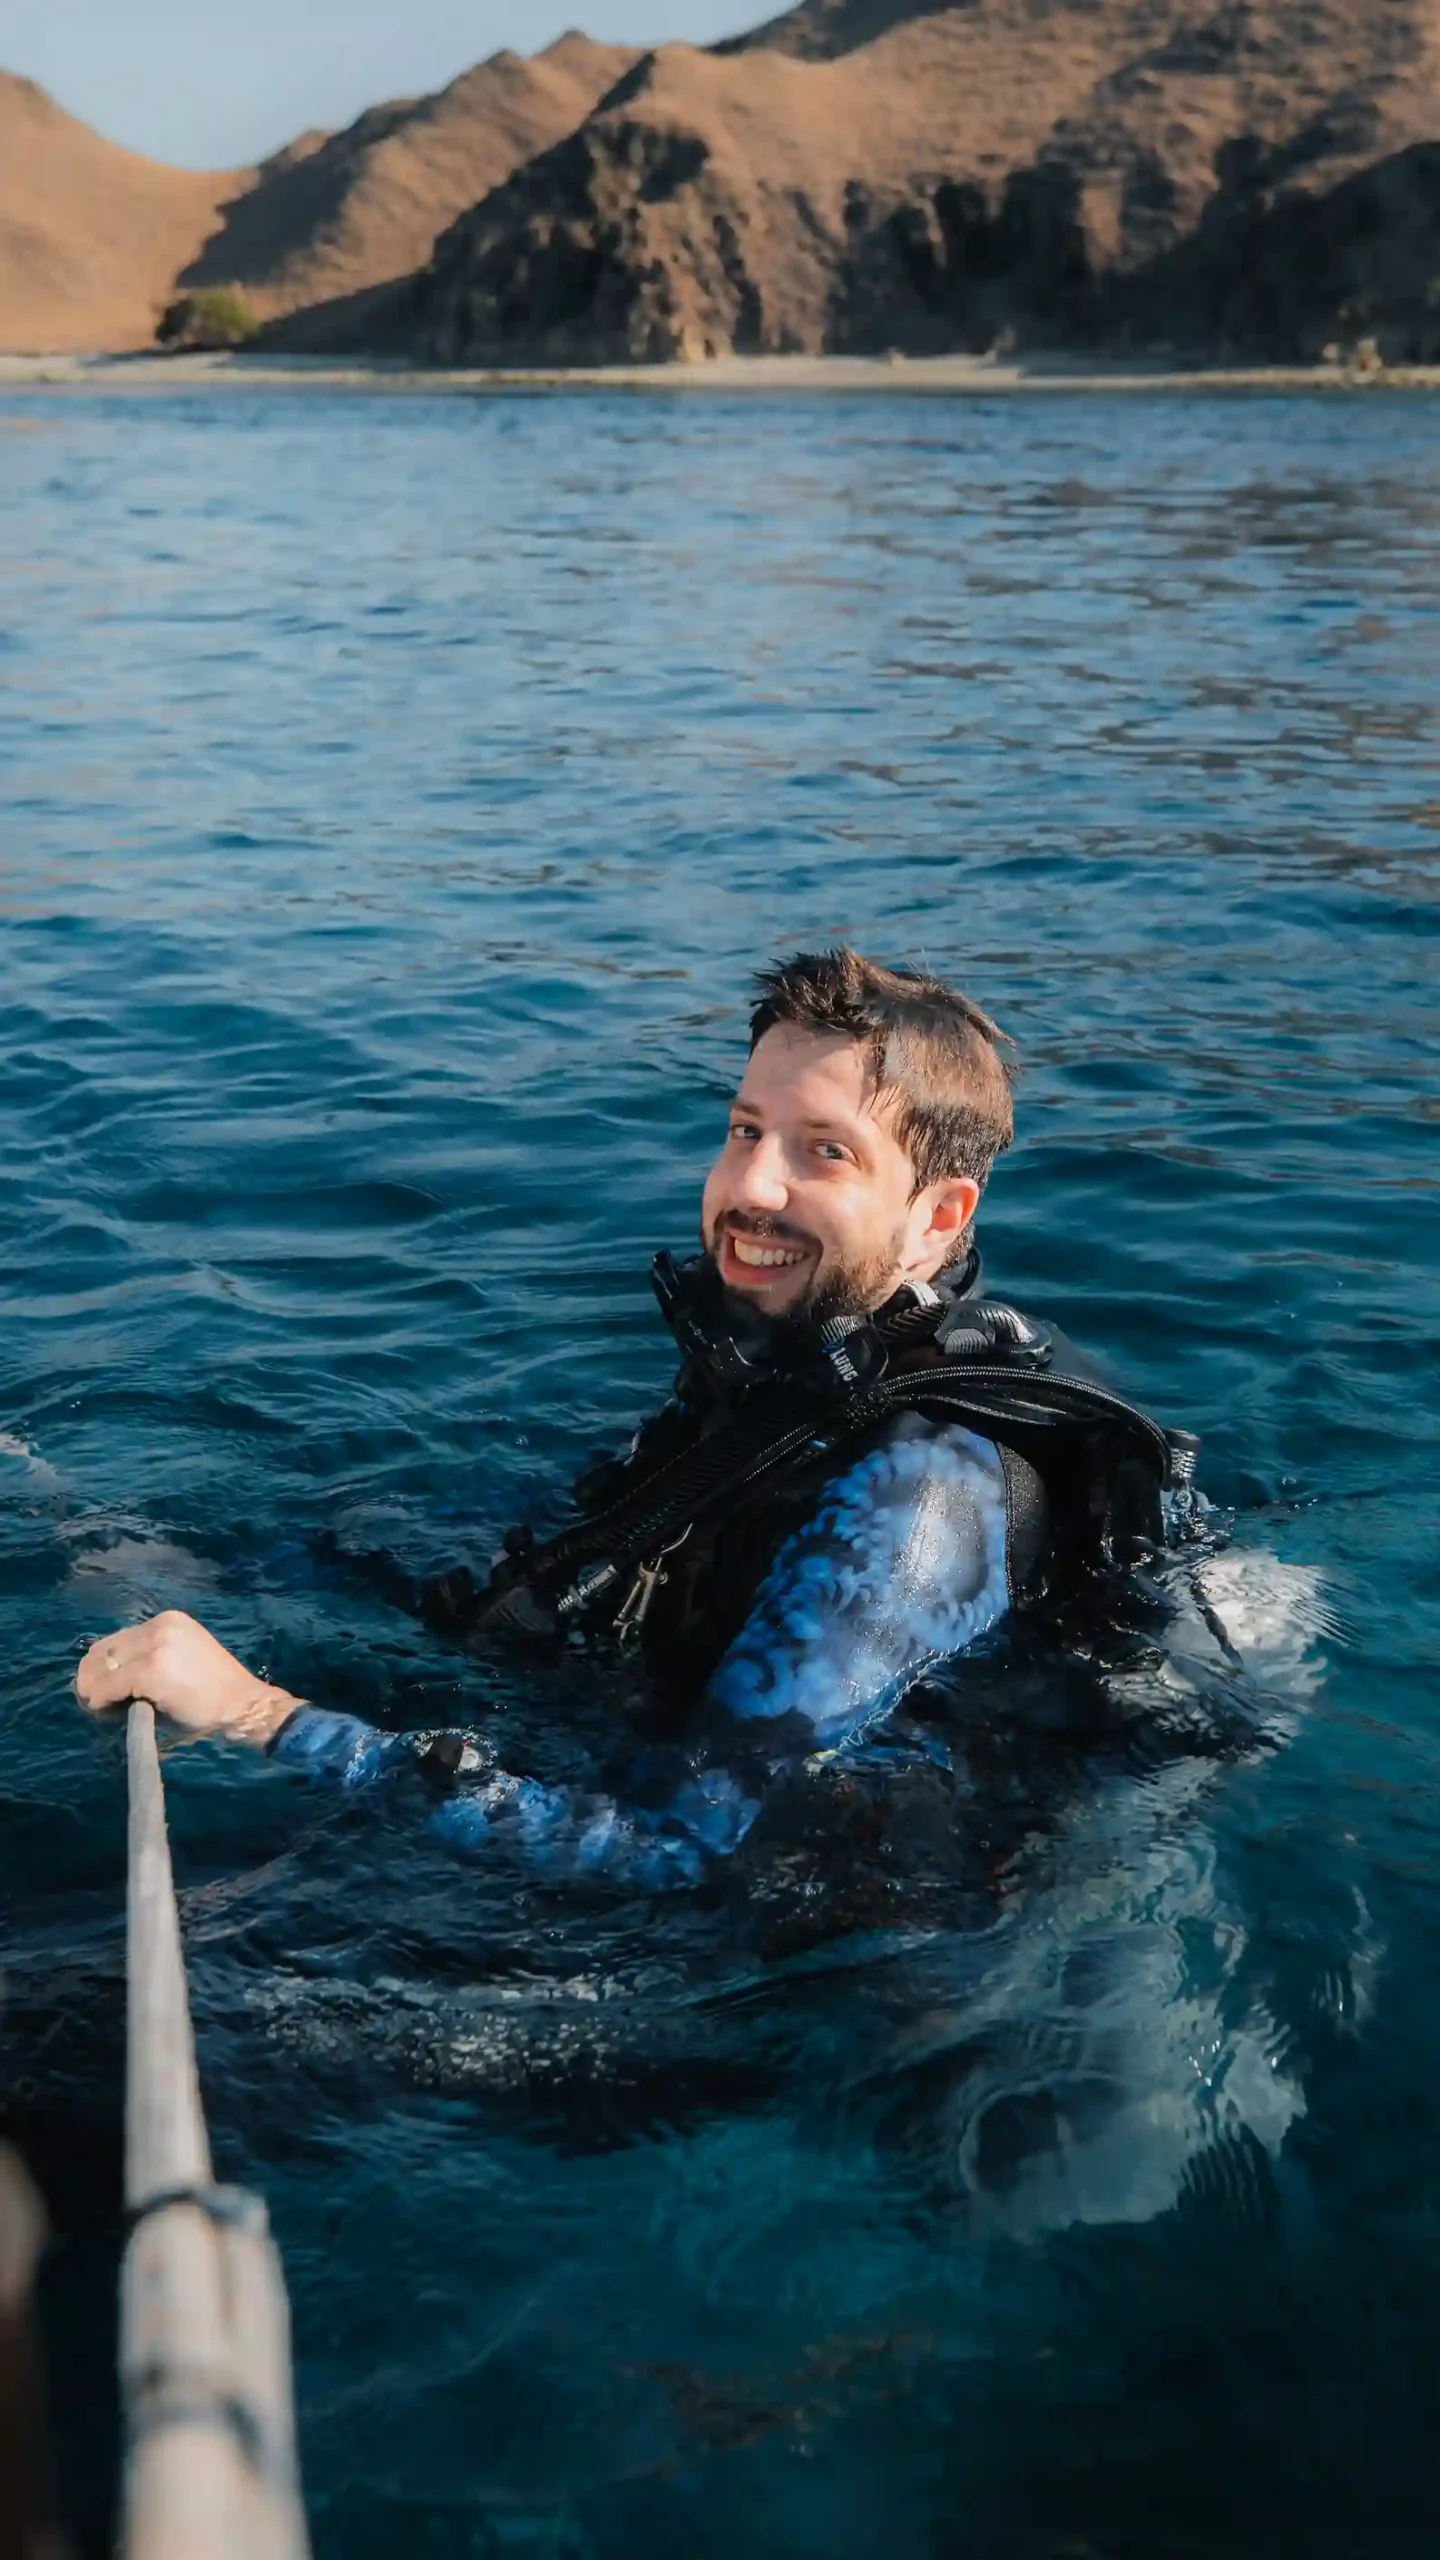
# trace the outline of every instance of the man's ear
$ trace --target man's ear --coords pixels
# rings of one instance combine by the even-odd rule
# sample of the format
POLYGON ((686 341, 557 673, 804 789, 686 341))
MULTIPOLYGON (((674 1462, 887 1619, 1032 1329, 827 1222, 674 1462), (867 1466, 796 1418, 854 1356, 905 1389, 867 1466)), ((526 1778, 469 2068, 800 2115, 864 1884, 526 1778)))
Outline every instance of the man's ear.
POLYGON ((980 1196, 980 1186, 969 1177, 956 1177, 928 1187, 913 1206, 920 1215, 908 1268, 926 1279, 942 1266, 975 1213, 980 1196))

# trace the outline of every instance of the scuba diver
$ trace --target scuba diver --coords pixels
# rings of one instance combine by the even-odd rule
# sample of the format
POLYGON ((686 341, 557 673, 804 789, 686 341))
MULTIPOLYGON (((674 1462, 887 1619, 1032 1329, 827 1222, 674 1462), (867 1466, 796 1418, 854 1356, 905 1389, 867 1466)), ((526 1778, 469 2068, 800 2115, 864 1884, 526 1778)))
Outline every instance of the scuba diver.
POLYGON ((278 1761, 356 1788, 417 1760, 441 1792, 430 1819, 462 1847, 505 1835, 546 1872, 606 1874, 644 1889, 697 1883, 747 1837, 769 1790, 800 1766, 870 1748, 904 1695, 1035 1599, 1162 1554, 1168 1508, 1189 1503, 1196 1450, 1098 1381, 1057 1331, 986 1295, 974 1233, 977 1204, 1013 1128, 1009 1042, 975 1005, 934 976, 882 966, 846 947, 792 958, 759 976, 746 1069, 703 1194, 700 1254, 656 1259, 653 1285, 681 1356, 673 1393, 622 1455, 579 1478, 570 1515, 549 1539, 512 1529, 486 1582, 455 1572, 420 1595, 430 1623, 463 1642, 494 1637, 545 1647, 592 1640, 637 1656, 656 1685, 686 1701, 684 1740, 661 1785, 604 1792, 546 1784, 499 1768, 483 1733, 394 1733, 313 1705, 255 1677, 194 1619, 173 1610, 93 1644, 77 1674, 81 1703, 97 1711, 143 1697, 180 1727, 262 1747, 278 1761))

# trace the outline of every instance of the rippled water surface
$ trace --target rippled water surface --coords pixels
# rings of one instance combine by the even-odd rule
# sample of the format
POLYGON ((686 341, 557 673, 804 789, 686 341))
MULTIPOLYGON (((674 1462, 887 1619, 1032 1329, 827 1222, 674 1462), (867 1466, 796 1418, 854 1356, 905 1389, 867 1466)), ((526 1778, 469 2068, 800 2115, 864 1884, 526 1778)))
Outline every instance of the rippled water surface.
POLYGON ((123 1776, 119 1735, 83 1727, 67 1682, 88 1636, 152 1605, 187 1605, 287 1683, 399 1723, 491 1719, 510 1762, 555 1778, 593 1767, 612 1706, 586 1683, 460 1660, 387 1604, 340 1552, 479 1553, 660 1391, 667 1367, 643 1272, 657 1243, 687 1244, 758 959, 823 935, 952 969, 1022 1043, 1021 1135, 983 1220, 991 1283, 1071 1327, 1142 1401, 1205 1434, 1203 1479, 1243 1552, 1322 1573, 1331 1625, 1289 1700, 1285 1747, 1233 1761, 1103 1767, 1037 1732, 1018 1795, 1006 1721, 1035 1719, 1034 1685, 992 1663, 967 1710, 996 1742, 995 1791, 898 1758, 858 1805, 822 1783, 740 1885, 648 1904, 451 1859, 407 1802, 344 1804, 238 1755, 176 1750, 169 1787, 210 2114, 222 2169, 266 2191, 291 2272, 306 2476, 320 2560, 532 2550, 563 2555, 1342 2555, 1434 2548, 1440 2224, 1436 1003, 1440 806, 1440 442, 1435 408, 1405 397, 1007 401, 354 398, 290 393, 0 399, 0 1629, 5 2118, 44 2178, 58 2235, 47 2295, 67 2484, 89 2549, 107 2535, 122 2019, 123 1776))

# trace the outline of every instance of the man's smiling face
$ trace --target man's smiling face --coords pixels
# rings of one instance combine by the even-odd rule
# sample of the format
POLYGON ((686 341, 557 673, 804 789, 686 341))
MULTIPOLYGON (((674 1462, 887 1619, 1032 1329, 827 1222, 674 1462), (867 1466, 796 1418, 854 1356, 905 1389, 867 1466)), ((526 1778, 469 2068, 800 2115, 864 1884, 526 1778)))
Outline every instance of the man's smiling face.
POLYGON ((912 1160, 894 1133, 895 1097, 875 1089, 865 1052, 856 1040, 778 1024, 765 1032, 753 1051, 731 1113, 728 1139, 707 1180, 702 1207, 702 1239, 726 1288, 762 1315, 794 1318, 880 1306, 905 1279, 930 1279, 950 1254, 974 1210, 979 1186, 961 1176, 915 1191, 912 1160))

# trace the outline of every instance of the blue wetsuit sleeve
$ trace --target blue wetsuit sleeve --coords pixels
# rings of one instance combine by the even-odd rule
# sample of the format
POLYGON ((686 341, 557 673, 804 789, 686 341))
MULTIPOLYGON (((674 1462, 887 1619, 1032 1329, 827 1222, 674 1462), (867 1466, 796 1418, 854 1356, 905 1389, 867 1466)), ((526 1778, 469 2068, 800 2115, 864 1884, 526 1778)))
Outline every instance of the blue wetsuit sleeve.
POLYGON ((963 1428, 909 1415, 826 1488, 811 1519, 781 1547, 745 1625, 710 1682, 710 1698, 742 1721, 800 1716, 827 1746, 844 1742, 883 1714, 927 1667, 966 1648, 996 1622, 1010 1602, 1007 1561, 1008 1498, 1003 1460, 995 1446, 963 1428))
POLYGON ((727 1856, 740 1842, 759 1808, 725 1771, 701 1769, 674 1791, 662 1809, 624 1808, 609 1796, 559 1788, 497 1772, 482 1788, 451 1798, 433 1817, 432 1828, 458 1848, 472 1850, 509 1838, 520 1848, 527 1864, 540 1873, 563 1877, 596 1875, 646 1892, 699 1883, 714 1858, 727 1856))
MULTIPOLYGON (((511 1841, 534 1869, 554 1876, 601 1874, 644 1891, 697 1882, 713 1858, 726 1855, 739 1843, 758 1808, 722 1769, 701 1769, 679 1786, 661 1809, 622 1808, 610 1795, 547 1785, 500 1770, 473 1737, 449 1734, 459 1786, 430 1816, 430 1829, 463 1851, 511 1841)), ((269 1748, 273 1759, 348 1789, 364 1789, 418 1757, 435 1736, 387 1734, 352 1716, 302 1705, 291 1715, 269 1748)))
POLYGON ((410 1737, 385 1733, 352 1716, 301 1705, 289 1716, 269 1746, 269 1757, 352 1788, 367 1786, 405 1759, 411 1750, 410 1737))
MULTIPOLYGON (((1003 1462, 994 1446, 961 1429, 907 1416, 875 1447, 827 1487, 811 1520, 781 1548, 744 1628, 709 1685, 711 1700, 747 1723, 796 1716, 829 1747, 853 1737, 887 1710, 926 1667, 961 1650, 993 1624, 1007 1606, 1007 1501, 1003 1462)), ((448 1764, 457 1788, 432 1814, 430 1827, 464 1850, 510 1840, 533 1868, 554 1875, 602 1874, 645 1891, 690 1883, 740 1844, 760 1808, 729 1773, 713 1765, 696 1769, 658 1809, 623 1806, 609 1795, 543 1784, 496 1769, 482 1742, 453 1733, 448 1764)), ((275 1759, 353 1789, 369 1786, 422 1754, 434 1735, 387 1735, 348 1715, 301 1706, 270 1746, 275 1759)))

